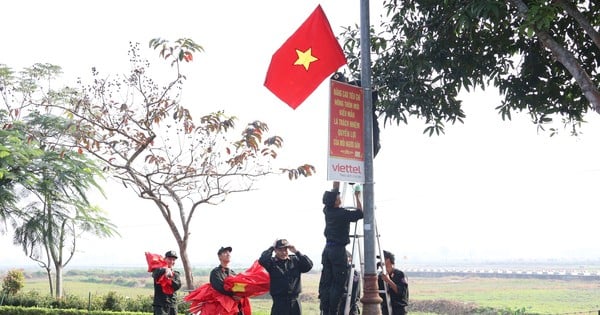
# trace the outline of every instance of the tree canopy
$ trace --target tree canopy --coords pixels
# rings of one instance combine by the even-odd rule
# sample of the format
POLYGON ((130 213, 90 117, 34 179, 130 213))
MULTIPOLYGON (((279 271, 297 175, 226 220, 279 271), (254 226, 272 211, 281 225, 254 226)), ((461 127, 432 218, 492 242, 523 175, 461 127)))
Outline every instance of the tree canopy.
MULTIPOLYGON (((182 100, 181 96, 186 78, 184 70, 187 66, 203 48, 192 40, 185 38, 172 41, 156 38, 149 41, 149 47, 157 51, 159 56, 171 66, 167 72, 158 74, 153 65, 144 56, 139 43, 131 43, 129 54, 132 71, 122 76, 104 75, 95 67, 92 71, 92 81, 80 80, 80 86, 73 88, 67 87, 54 92, 69 101, 55 102, 47 106, 66 112, 72 123, 77 138, 71 145, 103 162, 103 169, 121 184, 152 204, 164 220, 178 246, 188 288, 193 289, 192 269, 187 251, 194 216, 203 206, 220 204, 229 194, 250 191, 255 181, 267 175, 282 173, 293 179, 303 176, 311 176, 315 170, 313 166, 306 164, 291 168, 274 169, 271 163, 277 156, 277 150, 283 146, 283 138, 269 134, 269 126, 263 121, 252 121, 241 127, 241 133, 236 128, 237 117, 226 115, 224 110, 205 114, 200 117, 192 117, 187 102, 182 100)), ((139 249, 143 252, 149 249, 139 249)))
POLYGON ((0 219, 5 225, 8 221, 14 229, 13 244, 21 246, 25 254, 46 270, 52 293, 52 279, 51 272, 55 271, 56 297, 62 297, 62 270, 75 254, 77 241, 83 233, 91 233, 99 237, 108 237, 116 234, 114 225, 105 217, 101 209, 91 204, 87 196, 90 190, 102 191, 97 179, 104 178, 96 161, 69 146, 74 140, 72 125, 69 119, 45 111, 44 104, 60 103, 62 95, 47 88, 46 81, 60 74, 60 69, 52 65, 37 64, 18 73, 14 73, 6 66, 0 65, 0 96, 5 109, 0 110, 0 182, 0 192, 3 196, 0 205, 0 219))
MULTIPOLYGON (((482 0, 472 1, 386 0, 382 3, 387 17, 379 26, 371 28, 371 44, 373 56, 372 77, 374 87, 378 92, 377 112, 386 122, 407 123, 409 115, 423 118, 428 125, 425 132, 431 134, 444 132, 444 123, 462 121, 465 117, 458 95, 462 90, 484 89, 492 86, 498 89, 503 99, 497 109, 503 119, 510 119, 513 112, 526 112, 540 129, 559 118, 575 132, 589 111, 600 112, 600 94, 598 90, 600 53, 600 36, 596 29, 600 22, 600 4, 594 1, 540 0, 518 0, 502 1, 482 0)), ((359 48, 358 27, 346 27, 342 35, 352 74, 359 76, 359 48)))

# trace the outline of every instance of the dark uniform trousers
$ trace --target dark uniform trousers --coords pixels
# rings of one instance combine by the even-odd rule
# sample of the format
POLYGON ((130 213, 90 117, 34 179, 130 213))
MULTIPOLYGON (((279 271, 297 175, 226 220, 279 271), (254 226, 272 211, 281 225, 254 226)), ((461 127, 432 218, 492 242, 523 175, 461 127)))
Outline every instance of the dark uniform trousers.
POLYGON ((271 310, 271 315, 301 315, 301 307, 298 301, 298 297, 294 295, 295 296, 272 296, 273 302, 271 310))
POLYGON ((155 306, 153 307, 154 311, 154 315, 177 315, 177 308, 173 306, 169 305, 165 305, 163 306, 155 306))
POLYGON ((348 271, 347 264, 347 253, 344 245, 328 244, 322 252, 322 258, 323 266, 319 288, 320 307, 323 315, 335 315, 342 314, 341 306, 346 284, 348 271))

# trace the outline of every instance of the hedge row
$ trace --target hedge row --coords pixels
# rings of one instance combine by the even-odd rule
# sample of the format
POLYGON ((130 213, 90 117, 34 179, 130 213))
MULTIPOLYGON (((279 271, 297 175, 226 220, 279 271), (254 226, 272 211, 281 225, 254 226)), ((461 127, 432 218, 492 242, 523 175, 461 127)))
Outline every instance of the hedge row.
MULTIPOLYGON (((51 309, 53 310, 60 309, 92 311, 102 311, 152 313, 152 296, 139 296, 131 298, 120 295, 115 292, 110 292, 104 295, 97 295, 90 298, 84 298, 73 295, 66 295, 59 300, 47 294, 42 294, 36 291, 27 291, 18 293, 4 298, 1 304, 4 306, 10 306, 26 308, 32 308, 51 309)), ((182 303, 181 308, 186 310, 186 305, 182 303)))
POLYGON ((149 313, 135 312, 126 312, 104 311, 92 311, 77 309, 54 309, 48 308, 30 307, 8 306, 0 306, 0 315, 118 315, 146 315, 149 313))

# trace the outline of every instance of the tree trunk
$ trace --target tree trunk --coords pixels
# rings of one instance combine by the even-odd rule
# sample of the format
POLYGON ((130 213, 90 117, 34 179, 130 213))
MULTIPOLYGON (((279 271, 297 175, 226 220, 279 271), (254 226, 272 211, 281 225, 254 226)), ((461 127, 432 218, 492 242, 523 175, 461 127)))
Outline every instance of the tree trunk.
MULTIPOLYGON (((535 33, 540 41, 550 52, 567 70, 572 76, 578 84, 587 100, 590 102, 592 108, 598 113, 600 113, 600 92, 595 84, 570 51, 566 49, 554 40, 547 32, 535 29, 535 33)), ((529 10, 526 4, 521 0, 510 0, 516 6, 519 13, 522 17, 526 17, 528 10, 529 10)))
POLYGON ((63 287, 62 289, 63 283, 62 267, 60 264, 56 264, 55 268, 56 272, 56 297, 57 299, 61 299, 63 296, 63 287))
POLYGON ((187 290, 195 290, 193 280, 192 269, 187 253, 187 239, 186 241, 182 241, 179 245, 179 251, 182 264, 184 269, 184 273, 185 277, 187 290))
POLYGON ((50 296, 54 296, 53 291, 53 283, 52 279, 51 270, 49 266, 45 267, 47 274, 49 285, 50 292, 50 296))
POLYGON ((600 49, 600 33, 598 33, 582 13, 575 8, 573 8, 570 4, 563 0, 556 0, 555 2, 566 11, 569 16, 573 17, 598 48, 600 49))
POLYGON ((550 50, 555 57, 569 72, 573 77, 581 89, 584 95, 590 103, 593 109, 598 113, 600 113, 600 93, 595 84, 584 69, 581 66, 575 57, 571 53, 558 43, 546 32, 540 31, 536 31, 536 34, 545 47, 550 50))
MULTIPOLYGON (((178 206, 179 218, 181 219, 182 227, 181 233, 172 218, 171 213, 168 206, 157 200, 153 200, 157 204, 164 218, 167 223, 176 242, 179 247, 179 254, 184 270, 186 284, 187 290, 193 290, 194 288, 192 272, 192 268, 187 253, 187 246, 189 238, 189 226, 193 212, 192 211, 186 219, 185 212, 181 202, 177 202, 178 206)), ((179 200, 175 194, 171 194, 175 200, 179 200)))

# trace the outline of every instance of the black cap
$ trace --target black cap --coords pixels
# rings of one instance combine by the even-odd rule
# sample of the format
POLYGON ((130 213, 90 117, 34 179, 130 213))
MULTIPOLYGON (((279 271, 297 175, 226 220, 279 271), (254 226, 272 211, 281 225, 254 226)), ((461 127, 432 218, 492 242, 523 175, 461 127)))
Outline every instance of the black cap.
POLYGON ((329 207, 333 207, 335 204, 336 199, 339 194, 339 192, 334 190, 335 191, 325 191, 323 195, 323 199, 322 201, 325 206, 329 207))
POLYGON ((285 239, 278 239, 275 243, 275 247, 276 249, 287 248, 289 246, 289 242, 285 239))
POLYGON ((229 247, 221 247, 218 251, 218 255, 220 255, 224 252, 226 251, 230 252, 232 251, 232 247, 228 246, 229 247))
POLYGON ((165 253, 165 257, 170 257, 175 258, 177 259, 178 257, 176 251, 172 250, 170 250, 165 253))
POLYGON ((385 250, 383 251, 384 255, 384 259, 389 259, 391 264, 395 264, 395 255, 392 253, 388 251, 385 250))

